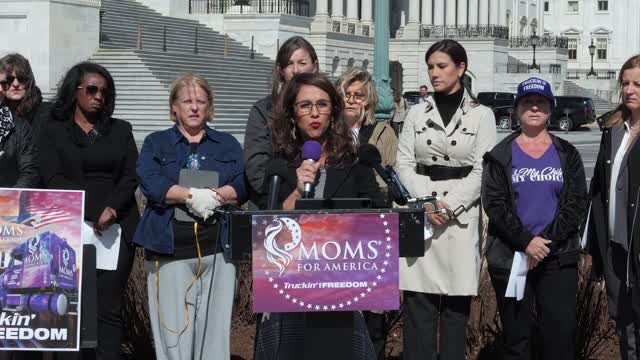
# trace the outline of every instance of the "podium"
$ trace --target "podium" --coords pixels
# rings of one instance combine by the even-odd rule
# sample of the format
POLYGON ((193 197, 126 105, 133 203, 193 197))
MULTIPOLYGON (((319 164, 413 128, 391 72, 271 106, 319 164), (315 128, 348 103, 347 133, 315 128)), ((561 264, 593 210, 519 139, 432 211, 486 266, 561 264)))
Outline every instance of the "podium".
MULTIPOLYGON (((400 209, 344 209, 288 210, 244 211, 230 212, 227 218, 230 242, 223 245, 233 260, 247 260, 251 258, 253 230, 252 216, 257 215, 289 216, 311 214, 336 214, 340 215, 363 214, 398 214, 398 252, 400 257, 424 257, 424 209, 402 208, 400 209)), ((300 357, 305 360, 341 359, 352 352, 354 312, 350 311, 331 311, 329 312, 307 312, 305 320, 304 341, 304 350, 300 357)))

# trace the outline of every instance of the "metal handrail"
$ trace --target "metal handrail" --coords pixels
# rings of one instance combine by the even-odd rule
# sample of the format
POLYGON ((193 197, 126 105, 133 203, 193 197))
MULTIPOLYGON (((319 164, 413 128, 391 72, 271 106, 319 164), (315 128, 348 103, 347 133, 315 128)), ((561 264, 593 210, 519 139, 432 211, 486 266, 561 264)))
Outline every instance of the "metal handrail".
POLYGON ((189 14, 243 14, 247 13, 272 14, 286 14, 310 17, 310 6, 308 0, 189 0, 189 14))
POLYGON ((509 28, 505 26, 493 25, 472 25, 460 26, 438 25, 421 25, 420 32, 420 37, 423 39, 441 39, 445 38, 458 39, 487 38, 509 39, 509 28))

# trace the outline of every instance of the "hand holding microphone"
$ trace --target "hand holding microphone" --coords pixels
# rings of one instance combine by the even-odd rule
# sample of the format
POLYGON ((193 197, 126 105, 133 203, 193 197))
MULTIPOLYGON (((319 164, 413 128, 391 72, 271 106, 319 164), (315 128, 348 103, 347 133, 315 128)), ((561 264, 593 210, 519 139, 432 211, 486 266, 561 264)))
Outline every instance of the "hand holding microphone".
POLYGON ((313 185, 315 181, 317 171, 320 165, 318 162, 320 159, 322 152, 322 148, 320 143, 316 141, 311 140, 305 142, 303 145, 301 154, 303 161, 299 168, 295 171, 298 179, 298 191, 302 193, 304 198, 313 198, 313 185))

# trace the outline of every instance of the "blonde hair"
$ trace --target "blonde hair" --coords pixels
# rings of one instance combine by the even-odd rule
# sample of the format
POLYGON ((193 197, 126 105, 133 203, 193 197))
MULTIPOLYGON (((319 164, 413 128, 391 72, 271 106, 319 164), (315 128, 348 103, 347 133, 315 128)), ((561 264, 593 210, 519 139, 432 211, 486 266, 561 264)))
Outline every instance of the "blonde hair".
POLYGON ((640 68, 640 54, 631 57, 623 64, 619 73, 618 78, 618 82, 617 87, 620 94, 620 103, 615 110, 614 114, 610 116, 605 125, 605 126, 610 128, 613 127, 623 126, 625 119, 629 118, 631 114, 630 110, 624 105, 623 100, 623 93, 622 89, 623 77, 625 71, 631 69, 636 68, 640 68))
POLYGON ((210 122, 214 115, 214 105, 213 101, 214 97, 214 92, 205 78, 194 73, 187 73, 180 76, 172 82, 169 99, 170 114, 170 118, 174 123, 177 120, 175 115, 171 109, 172 105, 177 101, 179 92, 184 88, 188 86, 198 86, 207 94, 207 106, 206 121, 210 122))
POLYGON ((370 73, 365 70, 358 68, 352 68, 343 74, 338 81, 337 87, 340 94, 344 99, 347 88, 355 82, 358 81, 362 82, 362 87, 365 93, 366 98, 365 98, 360 117, 359 122, 365 125, 372 125, 375 121, 375 113, 378 103, 378 96, 374 81, 370 73))

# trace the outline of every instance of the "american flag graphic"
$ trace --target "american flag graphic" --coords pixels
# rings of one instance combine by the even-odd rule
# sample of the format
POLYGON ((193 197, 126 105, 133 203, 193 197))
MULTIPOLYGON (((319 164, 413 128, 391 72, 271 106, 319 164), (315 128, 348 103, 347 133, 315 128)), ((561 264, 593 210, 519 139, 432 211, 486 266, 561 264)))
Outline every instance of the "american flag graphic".
POLYGON ((30 206, 23 209, 31 215, 29 216, 21 222, 22 224, 32 226, 35 230, 51 224, 72 220, 74 219, 70 213, 53 205, 49 206, 37 206, 39 207, 30 206))

